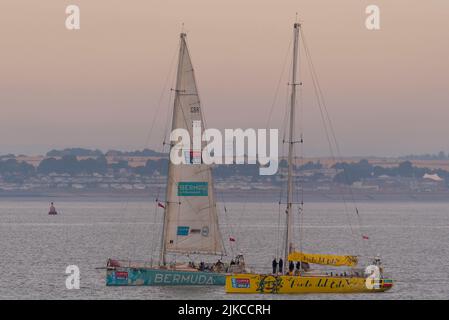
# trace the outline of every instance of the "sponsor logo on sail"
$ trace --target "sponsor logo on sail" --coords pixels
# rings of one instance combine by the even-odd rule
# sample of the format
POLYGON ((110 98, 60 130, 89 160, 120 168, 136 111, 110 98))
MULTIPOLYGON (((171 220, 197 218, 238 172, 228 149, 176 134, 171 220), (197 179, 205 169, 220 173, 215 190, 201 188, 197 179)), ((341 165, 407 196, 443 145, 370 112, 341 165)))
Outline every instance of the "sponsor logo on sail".
POLYGON ((207 237, 209 234, 209 227, 207 226, 203 226, 202 230, 201 231, 201 235, 205 237, 207 237))
POLYGON ((179 182, 178 185, 178 196, 208 196, 208 182, 179 182))
POLYGON ((180 236, 186 236, 190 233, 189 232, 190 227, 188 226, 178 226, 177 229, 177 235, 180 236))

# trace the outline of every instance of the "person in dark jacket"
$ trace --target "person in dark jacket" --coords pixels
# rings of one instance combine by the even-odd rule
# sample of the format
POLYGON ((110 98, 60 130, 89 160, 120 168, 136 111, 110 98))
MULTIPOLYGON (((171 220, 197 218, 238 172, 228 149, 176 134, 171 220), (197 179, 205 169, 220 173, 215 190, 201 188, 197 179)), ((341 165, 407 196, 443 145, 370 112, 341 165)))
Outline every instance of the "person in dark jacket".
POLYGON ((294 263, 295 262, 291 261, 289 263, 289 270, 290 274, 293 272, 294 268, 294 263))
POLYGON ((283 262, 282 258, 280 258, 278 264, 279 273, 281 273, 282 275, 283 271, 283 262))
POLYGON ((275 257, 272 262, 272 273, 275 274, 277 273, 277 262, 275 257))
POLYGON ((53 202, 52 201, 50 206, 49 213, 49 214, 53 214, 51 215, 57 214, 57 211, 56 210, 53 202))

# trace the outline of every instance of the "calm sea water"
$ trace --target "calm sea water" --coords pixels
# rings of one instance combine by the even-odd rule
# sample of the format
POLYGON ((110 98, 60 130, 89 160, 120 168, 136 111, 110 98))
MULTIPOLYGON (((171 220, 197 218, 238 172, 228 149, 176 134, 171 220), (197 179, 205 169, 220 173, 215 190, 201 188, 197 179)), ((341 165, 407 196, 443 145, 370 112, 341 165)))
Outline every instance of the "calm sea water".
MULTIPOLYGON (((363 254, 367 257, 380 253, 387 273, 397 281, 395 287, 388 292, 379 294, 336 295, 226 295, 222 287, 107 287, 104 283, 105 271, 97 268, 104 266, 108 257, 142 260, 150 260, 152 253, 157 254, 160 232, 160 213, 155 216, 154 203, 142 201, 112 201, 60 200, 56 204, 60 214, 56 216, 48 216, 48 202, 34 199, 0 199, 0 275, 0 299, 7 299, 445 299, 449 298, 449 203, 358 203, 361 218, 360 222, 350 205, 347 211, 342 203, 309 203, 304 206, 301 228, 298 238, 304 250, 309 252, 363 254), (67 290, 65 284, 66 277, 65 270, 68 265, 78 265, 81 273, 81 288, 77 290, 67 290), (360 232, 369 236, 369 240, 360 240, 360 232)), ((263 203, 228 203, 227 213, 220 216, 224 238, 228 239, 230 235, 237 239, 237 243, 227 243, 229 255, 244 252, 248 264, 260 271, 268 271, 279 246, 279 217, 284 217, 277 204, 263 203)))

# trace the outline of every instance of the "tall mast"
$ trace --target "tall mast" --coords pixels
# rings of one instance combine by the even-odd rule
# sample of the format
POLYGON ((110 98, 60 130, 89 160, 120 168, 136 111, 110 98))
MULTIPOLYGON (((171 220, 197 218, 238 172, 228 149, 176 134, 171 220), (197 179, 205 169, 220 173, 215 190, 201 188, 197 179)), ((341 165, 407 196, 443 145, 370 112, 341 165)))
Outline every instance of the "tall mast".
MULTIPOLYGON (((180 45, 178 62, 177 77, 175 91, 175 95, 173 108, 172 123, 172 130, 175 129, 175 121, 177 114, 177 110, 176 106, 179 98, 181 75, 185 45, 185 41, 186 33, 180 33, 180 45)), ((160 264, 165 265, 166 263, 166 253, 165 236, 167 232, 167 211, 169 206, 171 205, 168 198, 169 188, 169 180, 171 176, 171 166, 169 162, 168 169, 167 178, 166 195, 166 199, 164 211, 163 230, 161 236, 161 241, 160 260, 159 258, 160 264)), ((170 149, 172 148, 172 144, 170 141, 170 149)), ((168 153, 170 154, 171 149, 168 153)))
POLYGON ((286 230, 285 249, 284 270, 288 270, 288 256, 293 250, 293 213, 292 206, 294 185, 293 182, 293 172, 294 140, 295 107, 296 103, 296 86, 298 85, 296 82, 297 62, 298 56, 298 43, 300 23, 294 23, 294 34, 293 59, 292 68, 291 91, 290 121, 289 132, 289 137, 288 144, 289 142, 288 159, 288 185, 287 189, 286 230))

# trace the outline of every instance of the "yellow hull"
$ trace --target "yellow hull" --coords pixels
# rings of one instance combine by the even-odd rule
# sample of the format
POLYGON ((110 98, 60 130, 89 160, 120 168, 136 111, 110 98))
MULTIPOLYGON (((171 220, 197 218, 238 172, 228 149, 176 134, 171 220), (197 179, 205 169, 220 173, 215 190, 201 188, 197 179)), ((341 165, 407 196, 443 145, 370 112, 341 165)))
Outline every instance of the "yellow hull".
POLYGON ((392 287, 393 283, 392 279, 383 279, 379 280, 375 283, 371 282, 367 284, 367 279, 362 277, 336 277, 320 275, 316 276, 308 276, 280 275, 278 276, 266 274, 234 274, 226 276, 226 293, 277 293, 284 294, 307 293, 365 293, 382 292, 388 290, 392 287))

